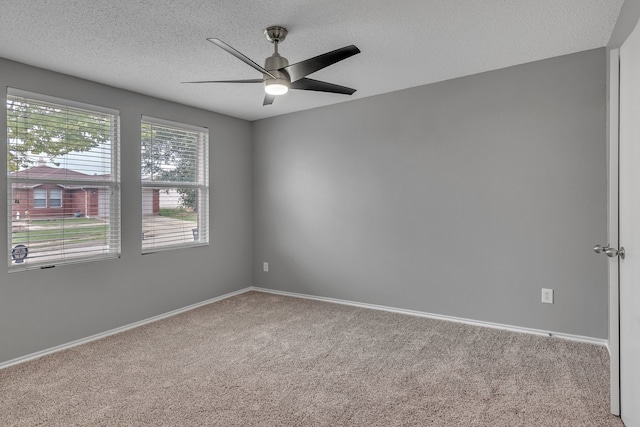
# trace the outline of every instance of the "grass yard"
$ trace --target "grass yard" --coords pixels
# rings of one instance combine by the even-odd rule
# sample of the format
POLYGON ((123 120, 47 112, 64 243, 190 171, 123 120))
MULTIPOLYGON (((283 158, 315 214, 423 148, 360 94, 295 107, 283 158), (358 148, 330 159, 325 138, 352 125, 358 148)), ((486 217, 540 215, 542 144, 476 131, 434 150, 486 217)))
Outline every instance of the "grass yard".
POLYGON ((91 224, 104 224, 104 221, 97 219, 83 217, 77 218, 70 218, 58 219, 33 219, 28 223, 34 226, 55 227, 59 227, 64 224, 65 227, 70 226, 82 225, 91 224))
POLYGON ((59 219, 32 221, 28 224, 29 230, 14 231, 11 236, 12 241, 12 245, 21 244, 37 245, 40 243, 50 243, 64 239, 66 243, 79 243, 97 241, 103 241, 107 238, 109 231, 109 224, 100 220, 85 218, 59 220, 59 219))
POLYGON ((197 213, 183 208, 160 208, 159 215, 164 217, 178 219, 187 221, 196 222, 197 220, 197 213))

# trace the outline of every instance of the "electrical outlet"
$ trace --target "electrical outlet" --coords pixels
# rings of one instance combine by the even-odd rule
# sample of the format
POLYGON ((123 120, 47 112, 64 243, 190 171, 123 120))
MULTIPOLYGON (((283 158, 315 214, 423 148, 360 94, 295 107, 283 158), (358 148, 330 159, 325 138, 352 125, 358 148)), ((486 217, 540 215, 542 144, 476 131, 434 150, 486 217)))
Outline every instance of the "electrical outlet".
POLYGON ((263 262, 263 272, 268 272, 269 270, 269 263, 267 262, 263 262))
POLYGON ((554 302, 554 293, 553 289, 550 289, 542 288, 542 303, 546 303, 553 304, 554 302))

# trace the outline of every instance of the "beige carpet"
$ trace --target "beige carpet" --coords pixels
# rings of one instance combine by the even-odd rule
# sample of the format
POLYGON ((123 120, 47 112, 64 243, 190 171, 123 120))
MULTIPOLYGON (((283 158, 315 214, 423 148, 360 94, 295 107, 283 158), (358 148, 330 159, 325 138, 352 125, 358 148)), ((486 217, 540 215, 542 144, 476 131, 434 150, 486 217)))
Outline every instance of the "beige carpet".
POLYGON ((609 414, 608 353, 604 347, 314 301, 250 292, 145 326, 0 371, 0 426, 487 426, 622 426, 619 419, 609 414))

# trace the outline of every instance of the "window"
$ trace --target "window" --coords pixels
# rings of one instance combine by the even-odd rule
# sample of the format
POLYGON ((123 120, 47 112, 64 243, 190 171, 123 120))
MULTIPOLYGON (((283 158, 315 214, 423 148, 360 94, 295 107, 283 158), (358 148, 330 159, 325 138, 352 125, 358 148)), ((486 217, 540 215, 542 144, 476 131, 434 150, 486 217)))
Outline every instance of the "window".
POLYGON ((208 129, 143 116, 141 127, 141 161, 142 205, 142 252, 147 253, 168 249, 209 244, 209 224, 208 151, 208 129))
POLYGON ((33 195, 34 199, 33 206, 35 208, 46 208, 47 206, 47 194, 46 190, 40 189, 34 189, 33 191, 33 195))
POLYGON ((100 259, 118 257, 120 252, 119 120, 118 111, 8 88, 7 99, 7 154, 8 200, 20 202, 10 204, 11 211, 8 219, 9 269, 12 271, 100 259))
POLYGON ((51 189, 53 190, 49 190, 49 207, 52 208, 61 208, 62 206, 62 190, 56 189, 51 189))

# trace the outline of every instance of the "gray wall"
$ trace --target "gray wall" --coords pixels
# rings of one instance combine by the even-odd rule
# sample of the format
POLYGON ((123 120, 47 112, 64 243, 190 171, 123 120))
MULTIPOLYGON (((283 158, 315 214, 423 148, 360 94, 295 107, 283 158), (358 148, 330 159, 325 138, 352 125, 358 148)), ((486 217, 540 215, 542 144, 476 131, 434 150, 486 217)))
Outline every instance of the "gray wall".
POLYGON ((254 154, 254 285, 270 288, 599 338, 607 338, 607 274, 605 257, 593 255, 592 246, 606 240, 605 49, 598 49, 256 122, 253 126, 254 154), (542 287, 555 288, 555 305, 540 303, 542 287), (262 273, 262 261, 270 262, 270 272, 262 273))
MULTIPOLYGON (((0 362, 35 352, 147 318, 246 287, 251 285, 252 234, 251 165, 251 125, 245 121, 156 99, 0 59, 0 88, 11 87, 108 107, 120 110, 122 151, 122 258, 114 260, 58 267, 53 269, 8 273, 6 261, 0 263, 0 362), (211 244, 205 247, 141 255, 140 127, 140 118, 142 114, 210 128, 211 244)), ((0 242, 7 242, 6 174, 0 174, 0 236, 0 242)), ((0 244, 0 259, 8 260, 6 244, 0 244)), ((0 108, 0 123, 6 123, 6 110, 0 108)), ((6 157, 6 144, 0 144, 0 158, 6 157)), ((0 140, 6 140, 6 127, 1 127, 0 140)))

